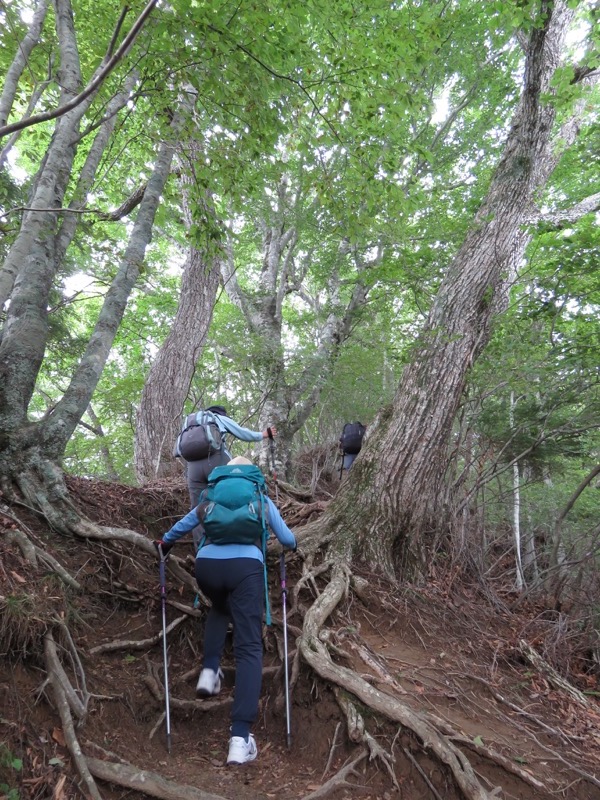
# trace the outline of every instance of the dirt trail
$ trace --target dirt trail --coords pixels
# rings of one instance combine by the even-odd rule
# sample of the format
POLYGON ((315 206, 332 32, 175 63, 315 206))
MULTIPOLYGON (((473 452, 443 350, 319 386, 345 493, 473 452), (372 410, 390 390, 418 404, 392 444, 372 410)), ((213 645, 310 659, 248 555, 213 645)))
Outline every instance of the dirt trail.
MULTIPOLYGON (((259 720, 255 729, 260 758, 244 768, 225 767, 234 660, 229 646, 224 659, 225 681, 220 698, 197 702, 194 690, 201 659, 202 619, 183 614, 179 606, 193 607, 194 593, 169 576, 168 619, 185 618, 168 637, 171 704, 172 752, 167 754, 163 716, 161 623, 157 565, 151 558, 128 551, 122 544, 74 543, 57 536, 21 509, 13 509, 34 539, 61 561, 81 585, 82 591, 51 591, 57 582, 42 564, 35 571, 6 536, 17 524, 0 515, 0 548, 3 597, 26 591, 37 599, 30 611, 57 614, 70 624, 90 695, 87 718, 76 732, 85 755, 114 762, 122 760, 176 782, 225 798, 310 798, 359 751, 349 738, 332 688, 302 666, 292 696, 292 748, 286 748, 280 625, 281 611, 276 568, 271 569, 271 597, 275 625, 265 631, 265 670, 259 720), (103 651, 110 642, 132 643, 103 651)), ((542 800, 559 795, 570 800, 600 800, 600 766, 596 752, 600 741, 600 710, 593 694, 582 704, 530 664, 518 646, 526 631, 535 632, 533 608, 505 618, 463 587, 453 593, 432 584, 417 592, 392 592, 368 574, 371 595, 367 604, 352 597, 330 622, 336 646, 347 655, 339 662, 353 667, 377 689, 436 719, 469 758, 482 782, 496 798, 542 800)), ((65 742, 65 734, 46 678, 39 625, 22 620, 19 631, 5 607, 2 617, 2 661, 0 665, 0 795, 7 800, 80 797, 77 780, 65 742), (24 762, 21 770, 14 767, 16 757, 24 762)), ((390 763, 362 761, 348 781, 327 795, 335 800, 357 796, 373 800, 451 800, 461 797, 448 774, 414 736, 365 712, 367 730, 390 756, 390 763)), ((158 537, 185 508, 185 493, 133 489, 77 480, 71 488, 92 517, 158 537)), ((103 797, 118 799, 142 794, 97 780, 103 797)), ((295 628, 301 621, 290 617, 290 652, 295 652, 295 628)), ((293 587, 300 565, 290 561, 288 585, 293 587)), ((60 651, 67 669, 73 671, 70 654, 60 651)), ((598 690, 591 677, 584 689, 598 690)))

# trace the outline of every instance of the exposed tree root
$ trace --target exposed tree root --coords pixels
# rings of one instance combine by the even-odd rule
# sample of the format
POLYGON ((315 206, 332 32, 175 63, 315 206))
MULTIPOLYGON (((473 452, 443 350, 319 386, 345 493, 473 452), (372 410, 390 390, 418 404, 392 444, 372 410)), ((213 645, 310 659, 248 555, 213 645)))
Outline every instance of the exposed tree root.
MULTIPOLYGON (((92 648, 88 651, 91 655, 124 649, 131 650, 138 650, 147 649, 159 642, 163 637, 163 632, 162 630, 154 636, 143 640, 118 640, 102 644, 92 648)), ((166 633, 169 634, 184 621, 188 618, 186 613, 171 622, 166 628, 166 633)))
POLYGON ((54 691, 54 695, 61 721, 67 747, 73 759, 76 768, 85 785, 87 794, 94 800, 102 800, 99 790, 89 769, 77 738, 70 709, 70 705, 61 680, 53 665, 56 657, 52 635, 49 631, 45 638, 45 645, 46 665, 49 678, 54 691))
POLYGON ((24 557, 30 563, 35 567, 41 561, 49 566, 59 577, 66 585, 77 590, 82 589, 77 580, 61 565, 59 561, 42 548, 35 545, 23 531, 19 530, 11 530, 6 535, 6 541, 10 542, 14 541, 19 547, 24 557))
POLYGON ((80 722, 84 721, 87 715, 87 709, 89 696, 85 690, 83 693, 83 700, 78 696, 59 660, 55 642, 51 630, 45 635, 45 650, 46 662, 48 669, 48 674, 51 681, 54 677, 59 682, 70 709, 76 715, 80 722))
POLYGON ((425 747, 433 751, 437 758, 449 768, 458 786, 467 800, 488 800, 494 795, 487 792, 478 780, 470 763, 463 753, 433 725, 398 699, 376 689, 350 669, 333 663, 328 649, 322 641, 321 630, 325 622, 347 592, 351 572, 345 562, 333 566, 330 582, 306 614, 302 636, 298 642, 303 658, 322 678, 350 692, 361 702, 386 718, 400 723, 417 735, 425 747))
POLYGON ((119 785, 162 800, 227 800, 224 797, 207 792, 192 786, 182 784, 166 779, 154 772, 139 769, 132 765, 125 763, 115 763, 87 757, 86 761, 90 771, 95 777, 115 785, 119 785))
MULTIPOLYGON (((362 745, 359 755, 303 800, 319 800, 341 788, 361 788, 349 779, 358 776, 357 766, 367 758, 382 762, 394 786, 398 788, 393 747, 387 752, 367 729, 360 704, 413 733, 420 743, 446 767, 465 800, 491 800, 500 788, 485 790, 463 750, 468 749, 504 768, 541 791, 548 791, 544 784, 506 757, 485 746, 479 745, 434 715, 424 711, 417 712, 398 698, 408 693, 397 682, 380 657, 343 629, 336 633, 324 625, 350 591, 369 601, 369 583, 351 573, 350 561, 331 550, 330 539, 313 530, 301 541, 305 563, 304 574, 294 587, 288 617, 303 617, 302 630, 289 623, 288 632, 297 639, 297 647, 290 646, 291 671, 290 689, 297 684, 301 659, 321 678, 334 686, 334 691, 347 722, 349 740, 362 745), (347 665, 351 655, 359 656, 370 674, 363 676, 347 665)), ((64 668, 51 630, 44 637, 46 666, 70 754, 85 787, 85 794, 93 800, 102 800, 94 777, 164 800, 225 800, 191 786, 181 785, 127 763, 121 764, 84 757, 75 733, 74 716, 82 725, 86 718, 89 695, 86 688, 84 672, 67 628, 63 626, 64 639, 71 661, 70 673, 76 675, 76 688, 64 668)), ((53 497, 47 475, 29 484, 31 505, 34 498, 52 526, 59 532, 91 540, 123 542, 155 559, 155 550, 149 537, 125 528, 99 526, 81 517, 66 496, 53 497)), ((80 584, 55 558, 19 529, 8 534, 31 564, 47 564, 70 588, 81 590, 80 584)), ((554 683, 585 705, 587 698, 558 677, 536 652, 523 643, 522 653, 554 683)), ((162 640, 162 632, 141 641, 123 640, 108 642, 89 649, 90 655, 120 650, 142 650, 153 646, 162 640)), ((170 706, 185 711, 207 711, 228 704, 230 700, 181 700, 171 695, 170 706)), ((169 574, 196 594, 195 579, 172 552, 168 562, 169 574)), ((202 612, 171 598, 167 601, 184 613, 167 626, 168 634, 190 617, 202 617, 202 612)), ((164 692, 158 678, 150 673, 144 682, 156 700, 164 702, 164 692)), ((403 746, 402 751, 423 777, 434 797, 440 798, 411 751, 403 746)), ((568 764, 573 771, 598 787, 600 783, 595 777, 568 764)), ((151 736, 157 731, 164 718, 164 713, 153 729, 151 736)), ((331 754, 323 778, 327 775, 332 761, 331 754)), ((277 640, 279 657, 284 658, 277 640)))
POLYGON ((356 642, 342 631, 342 635, 337 634, 336 639, 347 644, 375 674, 375 678, 369 677, 369 682, 380 682, 390 687, 395 693, 402 694, 408 694, 408 692, 396 681, 380 658, 369 648, 363 643, 356 642))
MULTIPOLYGON (((177 698, 171 692, 169 697, 170 707, 188 711, 197 711, 205 713, 215 709, 227 706, 232 702, 230 698, 212 699, 214 700, 205 699, 185 700, 177 698)), ((149 674, 144 677, 143 681, 154 697, 160 702, 164 703, 164 691, 161 684, 152 673, 149 664, 149 674)))
POLYGON ((316 790, 304 796, 303 800, 321 800, 333 792, 340 788, 348 788, 352 790, 359 788, 356 784, 352 783, 347 780, 350 775, 358 775, 356 769, 359 763, 367 757, 367 751, 363 750, 356 758, 342 768, 324 784, 316 790))
POLYGON ((383 763, 388 773, 393 784, 398 791, 400 790, 396 777, 393 764, 394 760, 392 753, 386 752, 375 740, 369 733, 365 726, 363 717, 358 711, 356 707, 342 691, 338 688, 335 689, 336 698, 346 717, 347 720, 349 739, 354 742, 363 742, 368 748, 370 761, 377 759, 383 763))
MULTIPOLYGON (((88 520, 80 518, 71 525, 71 532, 80 537, 94 540, 123 541, 143 550, 156 559, 156 551, 152 542, 148 537, 131 530, 123 528, 100 526, 88 520)), ((171 554, 167 561, 168 571, 184 585, 189 587, 193 592, 197 592, 197 585, 192 575, 182 567, 181 561, 178 557, 171 554)))
MULTIPOLYGON (((568 735, 560 729, 549 726, 537 716, 527 711, 523 708, 513 703, 497 691, 493 690, 488 681, 471 674, 468 679, 477 681, 488 689, 494 698, 500 703, 505 705, 519 716, 530 721, 550 735, 559 738, 573 750, 575 749, 574 741, 583 741, 586 738, 581 736, 568 735)), ((515 720, 505 714, 505 718, 516 724, 515 720)))
POLYGON ((546 676, 549 681, 555 688, 563 690, 576 701, 582 705, 587 707, 589 702, 586 696, 558 674, 554 668, 544 660, 528 642, 522 640, 518 643, 520 651, 528 661, 541 673, 546 676))

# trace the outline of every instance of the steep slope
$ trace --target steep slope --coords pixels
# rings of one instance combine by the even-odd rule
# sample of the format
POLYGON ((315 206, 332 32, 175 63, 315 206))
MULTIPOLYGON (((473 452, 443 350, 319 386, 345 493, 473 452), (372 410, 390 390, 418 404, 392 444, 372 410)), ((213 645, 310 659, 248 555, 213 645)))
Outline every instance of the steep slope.
MULTIPOLYGON (((298 656, 295 639, 301 634, 302 610, 320 591, 318 580, 301 588, 302 553, 288 562, 292 746, 287 748, 282 662, 281 598, 274 552, 270 590, 275 624, 264 632, 265 654, 261 715, 255 730, 260 758, 242 769, 225 767, 233 676, 233 652, 226 652, 224 689, 217 699, 197 700, 194 692, 202 651, 203 603, 195 598, 191 542, 177 545, 167 584, 171 752, 166 748, 161 604, 156 560, 122 540, 76 541, 55 534, 21 506, 0 506, 0 627, 1 639, 0 792, 10 800, 79 797, 83 763, 93 776, 83 794, 120 799, 132 795, 189 798, 351 798, 451 799, 464 797, 430 741, 426 747, 409 725, 393 725, 331 683, 318 678, 298 656), (80 762, 72 756, 79 743, 83 752, 80 762)), ((495 608, 466 582, 439 575, 424 587, 392 587, 358 568, 355 590, 328 621, 327 637, 340 669, 350 669, 367 681, 384 701, 400 700, 417 720, 434 723, 460 755, 471 763, 488 797, 538 799, 560 796, 574 800, 600 799, 597 753, 600 733, 597 680, 571 664, 571 674, 559 675, 535 649, 544 634, 543 616, 536 607, 521 605, 518 614, 509 612, 510 594, 495 608)), ((186 493, 179 484, 162 484, 141 490, 108 483, 70 479, 69 486, 76 504, 97 522, 113 529, 131 529, 157 539, 185 509, 186 493)), ((301 502, 281 491, 281 506, 290 526, 321 512, 323 499, 301 502)))

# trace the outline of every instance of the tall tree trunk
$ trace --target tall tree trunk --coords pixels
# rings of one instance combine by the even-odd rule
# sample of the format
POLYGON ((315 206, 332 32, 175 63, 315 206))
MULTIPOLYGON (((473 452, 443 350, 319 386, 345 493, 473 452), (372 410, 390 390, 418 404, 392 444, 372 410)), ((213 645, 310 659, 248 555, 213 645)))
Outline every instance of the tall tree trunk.
MULTIPOLYGON (((144 192, 123 258, 104 300, 98 319, 83 356, 64 395, 43 423, 44 437, 46 441, 45 453, 56 460, 62 457, 67 442, 88 406, 101 375, 120 324, 130 295, 143 267, 146 249, 151 240, 154 220, 170 171, 175 145, 170 141, 164 141, 159 147, 153 171, 144 192)), ((177 116, 171 124, 172 132, 176 134, 181 119, 177 116)))
MULTIPOLYGON (((58 464, 71 434, 85 412, 101 375, 124 312, 131 291, 137 280, 144 262, 145 250, 150 241, 154 219, 170 170, 173 153, 173 144, 165 141, 159 148, 153 173, 145 190, 125 253, 105 299, 94 330, 83 356, 63 397, 40 422, 27 422, 27 407, 45 348, 47 325, 47 303, 55 261, 39 259, 28 262, 24 271, 40 294, 29 290, 20 271, 12 296, 0 349, 0 473, 0 481, 8 492, 12 481, 16 482, 30 504, 40 509, 57 529, 69 530, 70 506, 58 464), (37 332, 42 339, 31 338, 37 332), (19 403, 14 402, 13 397, 19 397, 19 403)), ((172 124, 175 134, 180 121, 177 117, 172 124)))
MULTIPOLYGON (((519 463, 516 459, 512 467, 513 477, 512 497, 513 501, 512 507, 513 513, 513 534, 515 553, 515 584, 518 591, 522 591, 524 587, 524 576, 521 552, 521 513, 520 474, 519 463)), ((510 394, 509 415, 509 426, 512 433, 514 430, 514 416, 515 398, 514 393, 512 390, 510 394)))
MULTIPOLYGON (((25 421, 27 407, 31 398, 39 368, 43 359, 47 336, 47 313, 48 297, 55 274, 54 248, 54 233, 59 222, 59 214, 74 160, 80 120, 87 106, 83 104, 59 119, 41 168, 36 177, 34 193, 30 204, 31 208, 23 217, 20 230, 0 273, 0 310, 10 297, 10 303, 0 345, 0 449, 2 434, 25 421)), ((62 89, 60 102, 66 102, 76 94, 80 81, 80 69, 70 4, 56 2, 56 26, 61 56, 59 78, 62 89)))
POLYGON ((522 228, 536 192, 542 188, 548 176, 555 109, 547 99, 571 13, 565 2, 542 2, 538 27, 534 27, 527 45, 524 84, 501 159, 495 171, 488 192, 463 243, 440 286, 427 321, 417 342, 412 362, 404 372, 391 407, 382 412, 368 430, 362 450, 322 524, 345 538, 352 532, 357 553, 390 576, 400 564, 409 576, 427 571, 427 545, 450 525, 451 515, 444 503, 444 475, 453 423, 470 367, 488 342, 493 317, 501 308, 500 296, 505 288, 504 278, 514 262, 514 251, 522 247, 522 228))
MULTIPOLYGON (((135 446, 135 466, 137 479, 141 484, 153 479, 171 474, 174 468, 173 447, 179 429, 182 411, 189 389, 210 325, 220 278, 220 257, 218 249, 214 245, 203 249, 190 246, 182 277, 178 309, 173 324, 150 369, 145 383, 136 417, 135 446)), ((201 148, 196 141, 189 144, 189 166, 181 178, 183 210, 187 231, 191 228, 193 220, 192 205, 197 196, 193 165, 199 161, 201 148)), ((202 197, 205 213, 214 218, 215 212, 211 197, 202 197)))
MULTIPOLYGON (((526 515, 527 523, 526 529, 522 536, 523 550, 522 562, 523 566, 523 576, 530 586, 539 582, 539 572, 535 536, 535 527, 530 508, 528 506, 526 515)), ((525 485, 530 484, 532 473, 531 465, 525 464, 522 472, 525 485)))
MULTIPOLYGON (((224 286, 230 298, 242 312, 249 328, 260 343, 262 355, 253 365, 264 388, 265 399, 259 412, 259 425, 263 430, 269 425, 276 425, 278 432, 276 451, 277 470, 280 477, 287 477, 290 469, 293 437, 302 427, 318 403, 322 389, 340 352, 340 345, 348 337, 355 312, 365 301, 368 290, 367 271, 382 259, 381 247, 373 260, 368 261, 344 239, 339 245, 338 260, 353 259, 355 269, 355 282, 349 298, 342 296, 342 283, 339 264, 332 269, 327 286, 327 312, 324 317, 321 308, 315 308, 315 316, 323 318, 315 335, 318 345, 312 357, 308 358, 302 375, 289 378, 284 355, 283 330, 283 303, 287 294, 301 290, 305 267, 294 267, 294 257, 299 235, 290 220, 293 192, 289 189, 287 180, 283 176, 277 191, 278 203, 276 219, 270 222, 260 218, 257 223, 262 232, 262 266, 258 288, 254 291, 244 291, 237 280, 233 252, 229 248, 229 258, 223 265, 224 286)), ((267 446, 262 449, 262 466, 267 467, 267 446)))

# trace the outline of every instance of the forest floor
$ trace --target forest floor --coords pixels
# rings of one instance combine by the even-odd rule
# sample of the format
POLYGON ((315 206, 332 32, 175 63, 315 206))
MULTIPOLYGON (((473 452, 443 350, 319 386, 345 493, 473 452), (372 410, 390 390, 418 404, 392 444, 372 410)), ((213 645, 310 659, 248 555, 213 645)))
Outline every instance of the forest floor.
MULTIPOLYGON (((74 728, 85 757, 116 763, 125 762, 147 772, 144 792, 96 777, 101 796, 113 800, 150 796, 263 800, 267 798, 362 798, 366 800, 452 800, 462 797, 447 770, 412 733, 361 708, 365 726, 390 759, 363 760, 336 785, 326 786, 361 749, 351 742, 332 687, 301 664, 291 699, 291 748, 287 748, 281 653, 281 603, 277 567, 270 568, 273 627, 265 630, 265 671, 256 736, 260 756, 244 767, 225 766, 233 676, 233 654, 229 645, 224 659, 225 685, 217 699, 196 700, 195 689, 202 652, 202 608, 196 617, 180 610, 194 606, 194 591, 168 575, 168 623, 184 618, 168 635, 171 751, 167 751, 164 720, 162 624, 157 561, 120 542, 76 541, 61 536, 21 506, 0 505, 0 796, 9 800, 80 797, 79 779, 66 746, 66 733, 46 674, 43 635, 51 619, 65 622, 76 649, 59 650, 67 673, 78 676, 78 693, 89 695, 85 720, 74 728), (35 569, 6 534, 17 529, 25 531, 32 542, 51 553, 79 582, 81 590, 65 590, 41 562, 35 569), (168 779, 180 788, 171 792, 168 779), (196 795, 180 787, 196 787, 196 795)), ((522 603, 516 611, 508 611, 513 598, 508 589, 495 604, 463 580, 435 577, 422 587, 391 587, 362 571, 370 586, 368 600, 351 597, 329 622, 346 654, 344 661, 383 693, 398 697, 414 711, 432 714, 470 761, 491 798, 600 800, 600 708, 597 676, 582 663, 555 662, 558 671, 535 653, 549 654, 547 615, 542 608, 522 603)), ((99 524, 128 528, 157 539, 186 508, 184 488, 165 485, 138 489, 103 482, 68 479, 74 503, 99 524)), ((292 526, 322 510, 324 496, 303 504, 283 497, 282 510, 292 526)), ((192 543, 178 543, 175 551, 192 574, 192 543)), ((299 555, 287 562, 290 594, 301 571, 299 555)), ((291 659, 301 622, 293 613, 288 620, 291 659)))

